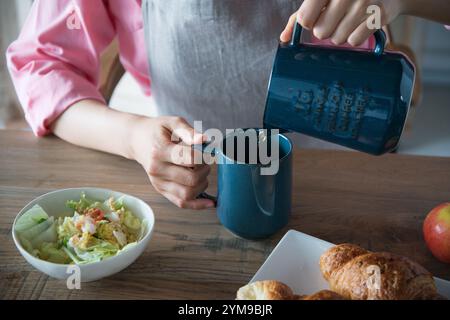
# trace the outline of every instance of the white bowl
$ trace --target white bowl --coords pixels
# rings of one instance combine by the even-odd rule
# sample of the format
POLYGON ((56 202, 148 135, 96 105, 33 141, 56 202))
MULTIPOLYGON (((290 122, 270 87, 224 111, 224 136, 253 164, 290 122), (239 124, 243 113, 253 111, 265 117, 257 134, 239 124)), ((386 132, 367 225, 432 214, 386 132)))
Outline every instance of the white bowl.
POLYGON ((60 264, 52 263, 35 257, 26 251, 22 246, 15 231, 15 225, 19 217, 35 205, 38 204, 51 216, 57 217, 62 216, 68 216, 72 214, 71 210, 67 208, 65 204, 67 200, 76 200, 80 198, 82 191, 86 194, 87 198, 102 200, 106 200, 110 197, 118 198, 124 195, 124 200, 125 206, 131 210, 133 214, 141 220, 147 219, 147 229, 142 239, 135 245, 117 255, 98 262, 79 265, 81 282, 85 282, 94 281, 117 273, 129 266, 143 253, 149 242, 154 228, 154 215, 152 209, 143 201, 135 197, 115 191, 105 189, 85 187, 87 188, 82 188, 62 189, 45 194, 35 199, 26 205, 19 213, 15 219, 13 224, 12 233, 15 245, 25 259, 34 267, 44 273, 52 277, 59 279, 65 279, 74 274, 74 270, 67 267, 74 265, 60 264))

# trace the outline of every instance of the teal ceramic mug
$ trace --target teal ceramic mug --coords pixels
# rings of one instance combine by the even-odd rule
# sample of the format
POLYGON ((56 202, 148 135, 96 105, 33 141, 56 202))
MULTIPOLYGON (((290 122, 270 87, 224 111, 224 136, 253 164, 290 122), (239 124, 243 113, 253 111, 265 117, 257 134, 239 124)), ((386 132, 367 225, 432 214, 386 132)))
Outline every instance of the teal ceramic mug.
POLYGON ((220 222, 230 231, 237 236, 248 239, 261 239, 269 237, 284 227, 288 222, 291 210, 292 182, 292 153, 293 149, 291 141, 286 136, 277 133, 267 140, 267 146, 265 150, 268 155, 264 163, 260 156, 261 150, 260 146, 261 142, 258 138, 256 148, 249 146, 251 139, 247 139, 244 144, 245 155, 240 152, 238 140, 243 136, 247 137, 254 131, 259 138, 261 132, 268 132, 261 129, 247 129, 245 130, 238 130, 226 136, 217 146, 213 147, 210 143, 194 146, 195 149, 200 150, 205 154, 213 155, 218 166, 218 193, 216 198, 205 193, 199 196, 216 201, 217 213, 220 222), (250 154, 257 151, 258 155, 250 154), (234 145, 231 141, 235 141, 234 145))

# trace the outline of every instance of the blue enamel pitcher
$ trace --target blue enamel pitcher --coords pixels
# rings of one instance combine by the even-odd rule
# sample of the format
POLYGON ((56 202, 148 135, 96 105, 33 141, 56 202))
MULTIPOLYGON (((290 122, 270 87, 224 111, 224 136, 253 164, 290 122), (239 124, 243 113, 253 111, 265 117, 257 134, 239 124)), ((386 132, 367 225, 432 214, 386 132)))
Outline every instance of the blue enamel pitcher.
POLYGON ((407 57, 401 53, 385 52, 386 36, 381 29, 375 33, 376 45, 373 51, 320 46, 300 43, 302 27, 297 23, 290 43, 280 43, 275 59, 269 85, 264 117, 265 128, 276 128, 288 132, 298 132, 360 151, 375 155, 380 155, 394 150, 398 145, 406 120, 412 97, 415 78, 415 67, 407 57))

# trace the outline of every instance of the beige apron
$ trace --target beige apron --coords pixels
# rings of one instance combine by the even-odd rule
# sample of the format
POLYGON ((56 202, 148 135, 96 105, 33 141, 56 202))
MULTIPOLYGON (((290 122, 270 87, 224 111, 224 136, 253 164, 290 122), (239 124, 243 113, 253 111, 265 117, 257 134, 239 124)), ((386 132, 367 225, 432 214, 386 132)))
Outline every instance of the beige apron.
MULTIPOLYGON (((153 98, 157 111, 157 115, 174 115, 184 117, 193 125, 195 120, 201 120, 203 124, 203 131, 210 128, 227 129, 254 127, 262 127, 262 123, 268 82, 279 37, 290 15, 299 8, 302 0, 143 0, 143 10, 145 31, 153 98)), ((318 140, 304 137, 304 145, 313 142, 317 146, 318 140)))

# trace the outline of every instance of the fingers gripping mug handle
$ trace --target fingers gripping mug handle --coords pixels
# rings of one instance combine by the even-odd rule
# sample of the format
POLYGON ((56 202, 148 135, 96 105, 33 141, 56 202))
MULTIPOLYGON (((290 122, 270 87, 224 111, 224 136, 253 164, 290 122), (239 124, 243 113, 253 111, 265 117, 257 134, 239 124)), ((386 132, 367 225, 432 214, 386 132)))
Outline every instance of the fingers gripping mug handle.
MULTIPOLYGON (((214 155, 216 151, 214 147, 212 147, 210 142, 204 142, 206 143, 196 145, 192 145, 192 149, 195 150, 199 151, 205 154, 214 155)), ((203 199, 212 200, 214 203, 216 207, 217 205, 217 197, 210 195, 206 192, 202 192, 197 198, 198 199, 203 199)))
POLYGON ((205 199, 213 201, 215 205, 216 208, 217 206, 217 198, 218 197, 214 196, 207 194, 209 193, 203 192, 196 198, 199 199, 205 199))
MULTIPOLYGON (((376 44, 374 49, 373 52, 376 56, 381 56, 383 53, 385 49, 386 43, 386 36, 385 32, 381 29, 378 29, 374 34, 376 44)), ((298 23, 296 23, 294 29, 290 44, 290 46, 296 46, 300 44, 302 31, 302 26, 298 23)))

